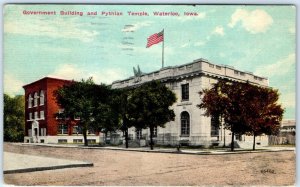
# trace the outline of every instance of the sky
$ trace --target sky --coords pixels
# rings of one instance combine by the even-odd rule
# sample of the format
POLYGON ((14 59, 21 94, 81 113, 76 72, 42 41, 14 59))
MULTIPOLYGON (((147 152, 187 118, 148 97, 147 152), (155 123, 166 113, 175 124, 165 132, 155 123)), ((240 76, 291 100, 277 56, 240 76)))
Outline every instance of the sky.
POLYGON ((10 95, 25 94, 22 86, 47 76, 56 78, 80 80, 92 77, 96 83, 103 83, 110 84, 116 80, 121 80, 133 75, 133 67, 140 66, 142 72, 151 72, 161 69, 161 56, 162 46, 161 42, 146 49, 147 37, 164 29, 164 56, 165 66, 174 66, 191 62, 196 59, 203 58, 215 64, 232 66, 241 71, 249 71, 259 76, 268 77, 270 86, 279 90, 281 103, 285 110, 284 119, 295 119, 296 65, 296 10, 295 6, 263 5, 256 6, 252 5, 161 5, 6 5, 4 10, 4 92, 10 95), (24 11, 28 12, 39 11, 55 11, 57 15, 36 15, 24 14, 24 11), (178 13, 179 16, 154 16, 153 12, 169 12, 178 13), (60 11, 69 12, 73 11, 82 12, 84 15, 61 15, 60 11), (118 12, 123 14, 118 16, 104 16, 101 12, 118 12), (148 16, 137 16, 129 15, 129 11, 133 12, 148 13, 148 16), (193 16, 185 16, 184 12, 197 13, 193 16), (88 12, 97 12, 97 15, 87 15, 88 12))

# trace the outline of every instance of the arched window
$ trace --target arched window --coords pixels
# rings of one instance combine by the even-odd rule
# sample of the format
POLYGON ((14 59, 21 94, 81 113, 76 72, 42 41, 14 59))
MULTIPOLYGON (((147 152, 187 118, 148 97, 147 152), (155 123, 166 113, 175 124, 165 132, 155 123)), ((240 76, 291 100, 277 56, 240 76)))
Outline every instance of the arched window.
POLYGON ((45 91, 41 90, 40 95, 40 105, 44 105, 45 98, 44 97, 44 92, 45 91))
POLYGON ((38 104, 38 96, 37 92, 35 92, 34 97, 34 106, 37 106, 38 104))
POLYGON ((28 99, 28 108, 32 108, 32 101, 33 99, 31 94, 29 94, 28 99))
POLYGON ((186 112, 182 112, 181 115, 181 136, 189 136, 190 132, 190 118, 189 113, 185 111, 186 112))

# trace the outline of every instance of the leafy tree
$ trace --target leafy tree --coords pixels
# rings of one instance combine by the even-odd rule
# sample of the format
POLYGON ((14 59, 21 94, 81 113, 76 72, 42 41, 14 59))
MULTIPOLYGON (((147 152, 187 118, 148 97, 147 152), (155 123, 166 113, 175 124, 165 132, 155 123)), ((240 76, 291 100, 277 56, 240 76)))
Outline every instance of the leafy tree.
POLYGON ((153 82, 146 83, 137 88, 133 91, 132 95, 129 100, 131 106, 130 110, 135 121, 134 125, 137 129, 144 128, 150 128, 150 145, 152 151, 153 149, 153 134, 154 128, 159 126, 164 128, 165 123, 174 120, 175 116, 173 109, 169 109, 176 101, 176 97, 174 93, 170 90, 163 84, 157 81, 151 81, 153 82))
POLYGON ((6 94, 4 94, 4 141, 18 142, 22 142, 24 139, 24 135, 25 115, 25 101, 24 96, 19 95, 14 97, 13 98, 6 94))
POLYGON ((278 97, 278 93, 274 89, 255 86, 248 83, 232 82, 228 82, 221 80, 210 89, 206 89, 200 92, 201 97, 203 95, 202 103, 198 107, 205 110, 205 115, 207 116, 220 115, 224 120, 225 128, 231 130, 232 134, 231 150, 234 151, 234 134, 249 134, 254 135, 254 145, 255 143, 255 136, 259 135, 263 133, 268 134, 272 134, 278 131, 280 120, 281 122, 283 110, 282 110, 280 105, 276 104, 278 97))
POLYGON ((278 91, 271 88, 261 87, 257 87, 252 85, 249 89, 246 97, 250 100, 246 106, 245 104, 245 111, 247 111, 245 114, 245 119, 250 129, 247 133, 249 135, 253 135, 253 150, 255 150, 255 140, 256 136, 263 134, 271 135, 279 133, 280 126, 280 122, 281 122, 284 110, 282 109, 281 105, 277 104, 279 97, 278 91))
POLYGON ((134 120, 132 117, 132 115, 129 109, 131 106, 131 104, 129 100, 132 94, 132 89, 124 88, 126 89, 117 89, 113 91, 112 104, 112 108, 115 112, 113 113, 117 114, 116 119, 118 119, 119 126, 122 131, 124 132, 125 138, 125 147, 128 148, 129 146, 128 128, 132 127, 134 122, 134 120))
MULTIPOLYGON (((214 85, 211 89, 206 89, 202 91, 199 92, 200 96, 204 98, 202 98, 202 103, 198 105, 197 106, 202 109, 205 109, 204 114, 206 116, 211 116, 211 117, 216 119, 217 124, 219 127, 222 123, 222 119, 223 119, 226 112, 227 103, 229 103, 229 99, 227 95, 223 94, 222 91, 226 86, 226 82, 219 81, 218 83, 214 85)), ((224 148, 225 146, 225 135, 224 137, 224 148)), ((224 130, 226 129, 224 126, 224 130)))
POLYGON ((64 116, 69 117, 71 120, 75 118, 80 118, 78 124, 82 129, 84 140, 84 145, 88 147, 87 135, 87 131, 92 128, 99 130, 107 126, 104 125, 114 123, 108 119, 111 117, 109 105, 107 102, 109 100, 110 92, 110 88, 104 84, 96 85, 93 81, 91 77, 87 80, 82 80, 81 82, 77 82, 73 81, 70 85, 65 85, 61 88, 56 91, 56 96, 57 102, 64 110, 64 116))
POLYGON ((224 118, 224 128, 230 130, 231 130, 231 150, 234 151, 234 136, 236 133, 243 134, 246 128, 246 126, 241 116, 241 112, 240 97, 242 94, 244 89, 241 84, 234 82, 228 82, 220 80, 218 83, 214 84, 211 89, 204 89, 200 94, 201 98, 203 95, 202 103, 197 106, 201 109, 205 109, 204 116, 220 116, 219 120, 220 119, 224 118))

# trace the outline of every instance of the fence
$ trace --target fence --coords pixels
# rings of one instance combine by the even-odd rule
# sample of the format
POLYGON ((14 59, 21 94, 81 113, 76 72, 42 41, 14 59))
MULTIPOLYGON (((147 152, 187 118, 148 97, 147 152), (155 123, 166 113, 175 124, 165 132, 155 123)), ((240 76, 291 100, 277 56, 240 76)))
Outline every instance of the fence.
POLYGON ((289 134, 285 136, 269 136, 269 145, 279 145, 288 144, 295 145, 296 141, 296 136, 294 135, 289 135, 289 134))

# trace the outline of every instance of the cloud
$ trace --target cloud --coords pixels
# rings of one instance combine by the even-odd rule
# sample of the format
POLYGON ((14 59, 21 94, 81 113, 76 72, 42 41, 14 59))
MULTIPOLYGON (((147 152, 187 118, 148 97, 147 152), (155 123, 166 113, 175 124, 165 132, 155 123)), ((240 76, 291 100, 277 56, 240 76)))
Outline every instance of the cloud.
POLYGON ((101 71, 101 73, 94 73, 93 77, 96 83, 103 83, 110 84, 114 81, 124 79, 130 76, 131 75, 125 74, 124 75, 124 70, 120 69, 108 69, 101 71))
POLYGON ((88 79, 89 77, 93 77, 93 79, 97 84, 103 83, 110 84, 114 81, 119 79, 123 79, 129 76, 125 74, 124 75, 124 70, 116 68, 115 69, 111 68, 108 68, 94 71, 82 70, 83 69, 74 64, 63 64, 58 67, 54 72, 48 75, 50 77, 63 79, 80 81, 80 80, 84 79, 88 79))
POLYGON ((265 66, 259 66, 255 72, 255 74, 260 75, 269 76, 267 77, 274 76, 278 76, 287 74, 290 70, 295 69, 295 62, 296 58, 295 53, 291 53, 286 57, 276 62, 276 63, 265 66))
POLYGON ((100 34, 96 31, 91 31, 84 29, 82 24, 79 24, 71 20, 66 20, 64 19, 59 18, 55 19, 48 20, 32 19, 28 20, 24 19, 17 19, 5 20, 4 27, 4 32, 6 33, 23 35, 32 36, 44 36, 54 38, 58 38, 75 39, 79 40, 83 42, 89 42, 93 41, 94 37, 100 34))
POLYGON ((23 88, 21 87, 25 85, 25 83, 20 80, 17 79, 17 78, 10 74, 6 73, 4 75, 4 93, 9 94, 11 96, 13 96, 23 93, 23 88))
POLYGON ((263 10, 258 9, 251 11, 249 11, 241 9, 238 9, 232 14, 230 23, 227 25, 232 28, 239 22, 243 23, 242 24, 242 27, 246 29, 249 32, 253 34, 254 34, 262 32, 266 32, 267 29, 273 24, 273 20, 271 16, 266 12, 263 10))
POLYGON ((181 48, 185 48, 185 47, 189 46, 189 43, 184 43, 186 44, 181 45, 181 48))
POLYGON ((72 80, 80 80, 85 77, 85 73, 84 72, 80 70, 80 68, 75 65, 71 64, 62 64, 52 73, 48 75, 49 77, 65 79, 72 80))
POLYGON ((206 17, 206 13, 204 12, 200 12, 200 13, 198 12, 196 16, 188 16, 180 15, 178 18, 179 21, 183 22, 191 20, 201 20, 205 18, 206 17))
POLYGON ((120 31, 125 32, 134 32, 139 29, 143 27, 147 27, 151 25, 151 23, 154 23, 151 21, 146 21, 142 22, 138 22, 134 24, 130 25, 125 25, 123 29, 120 31))
POLYGON ((213 34, 220 35, 220 36, 224 36, 224 28, 221 26, 217 26, 213 32, 213 34))
POLYGON ((295 92, 289 92, 287 93, 281 94, 279 98, 279 103, 282 104, 283 107, 286 108, 295 108, 296 102, 296 96, 295 92))

